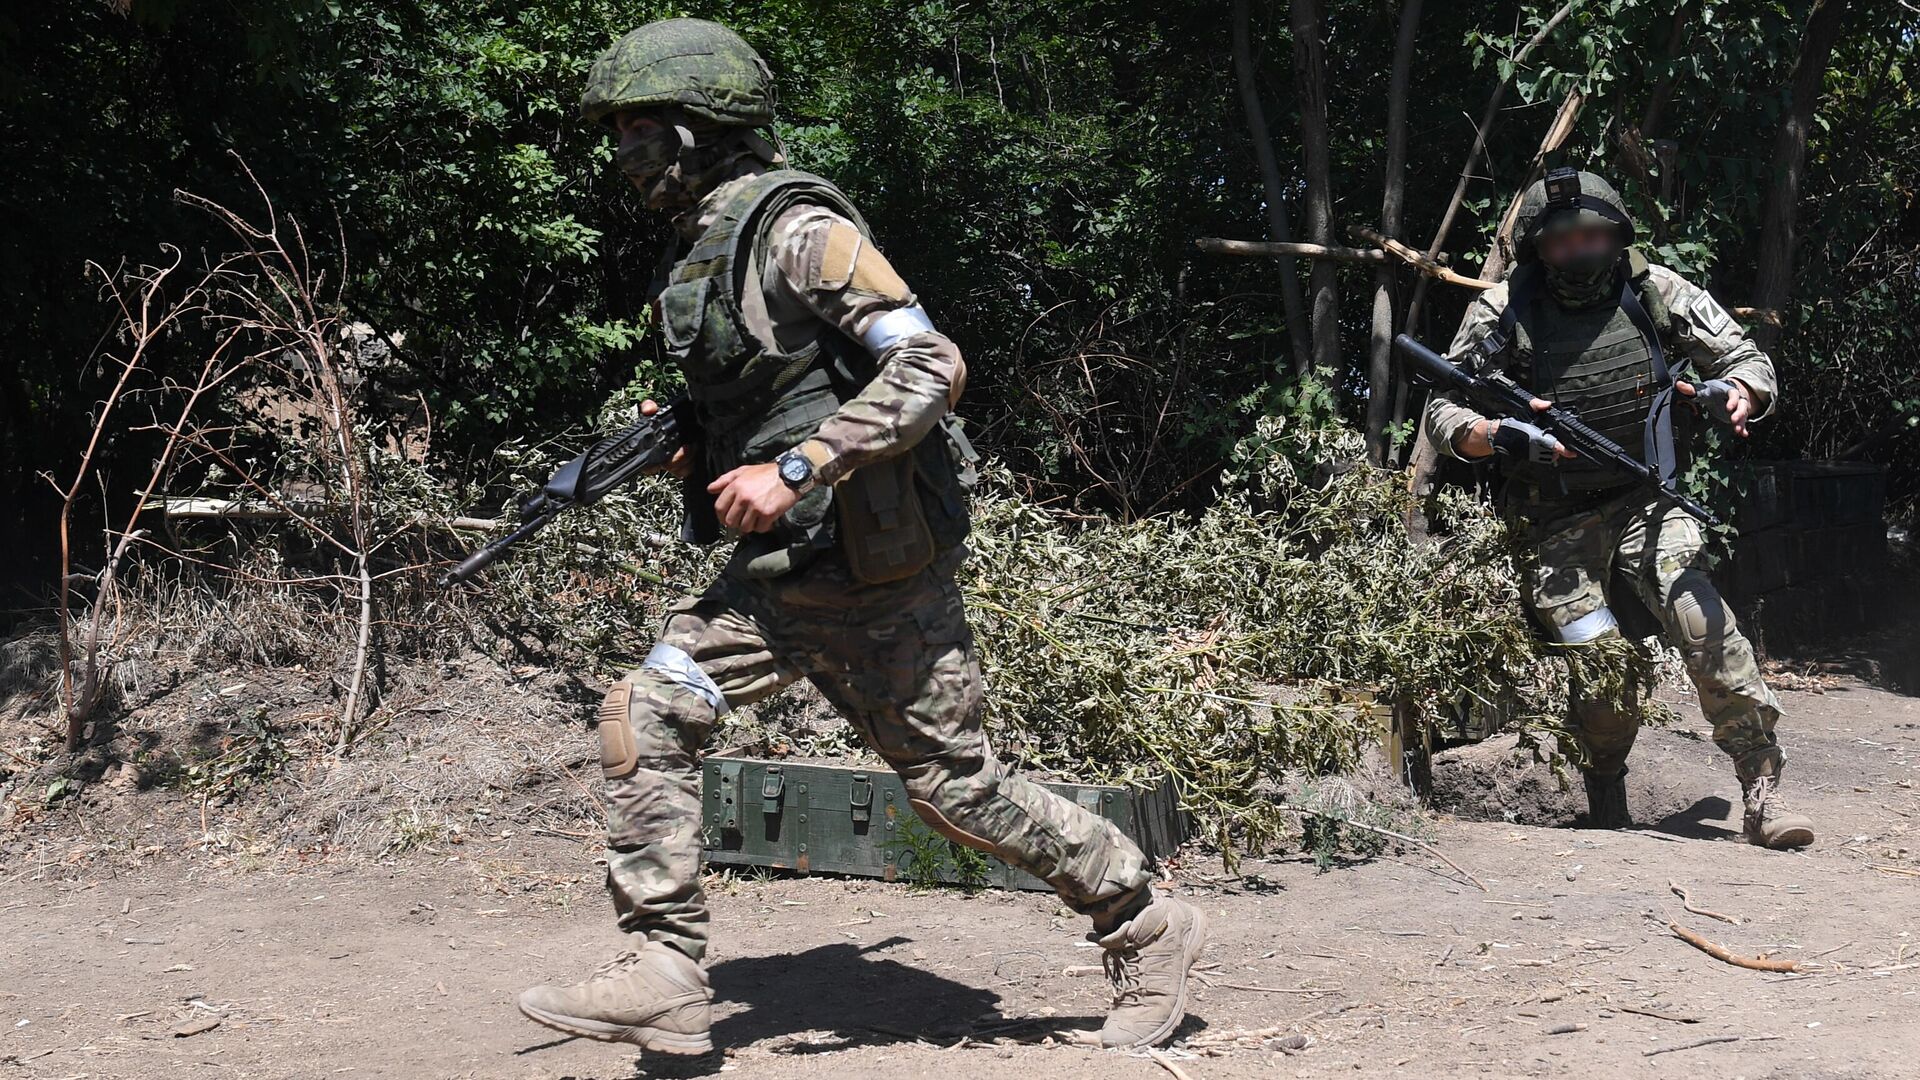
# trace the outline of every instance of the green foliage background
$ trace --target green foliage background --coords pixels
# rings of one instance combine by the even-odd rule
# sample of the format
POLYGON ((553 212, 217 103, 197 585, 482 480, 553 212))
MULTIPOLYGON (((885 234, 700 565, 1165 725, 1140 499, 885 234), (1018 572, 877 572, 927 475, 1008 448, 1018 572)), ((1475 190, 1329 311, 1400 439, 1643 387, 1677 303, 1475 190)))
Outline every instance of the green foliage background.
MULTIPOLYGON (((52 539, 43 470, 71 468, 101 388, 93 364, 111 322, 83 265, 154 260, 163 241, 195 251, 221 244, 204 219, 172 202, 177 187, 250 209, 242 159, 285 212, 305 223, 320 263, 345 250, 351 313, 404 344, 386 390, 421 401, 434 418, 438 464, 484 481, 497 443, 575 428, 614 390, 666 384, 641 300, 661 233, 611 171, 606 139, 572 116, 584 65, 619 32, 662 14, 697 14, 729 21, 766 52, 780 79, 785 131, 799 163, 837 178, 858 198, 897 264, 969 355, 974 377, 964 411, 1024 494, 1058 508, 1127 518, 1204 504, 1230 449, 1290 394, 1273 266, 1195 255, 1193 237, 1264 235, 1261 191, 1231 72, 1225 2, 1172 6, 1119 0, 775 0, 692 4, 395 0, 81 0, 15 7, 0 15, 0 291, 0 476, 26 523, 21 548, 42 555, 52 539)), ((1709 281, 1728 304, 1745 303, 1776 124, 1810 0, 1592 0, 1522 70, 1450 248, 1472 267, 1561 94, 1576 85, 1591 95, 1565 159, 1620 175, 1661 259, 1709 281), (1625 170, 1619 135, 1663 78, 1673 87, 1663 133, 1678 143, 1665 198, 1625 170), (1666 54, 1675 27, 1686 28, 1685 48, 1666 54)), ((1780 357, 1789 404, 1745 453, 1824 456, 1852 448, 1893 465, 1895 493, 1912 505, 1917 409, 1915 176, 1920 174, 1911 73, 1917 19, 1908 5, 1855 3, 1826 82, 1801 206, 1801 268, 1780 357)), ((1413 78, 1407 234, 1418 244, 1438 223, 1480 110, 1512 51, 1552 4, 1427 4, 1413 78)), ((1327 26, 1336 221, 1371 225, 1377 218, 1385 84, 1398 6, 1378 0, 1328 0, 1327 26)), ((1255 5, 1256 57, 1283 170, 1300 176, 1285 5, 1255 5)), ((1368 293, 1358 270, 1343 279, 1345 370, 1329 373, 1328 417, 1359 417, 1368 293)), ((1445 339, 1467 297, 1436 287, 1425 332, 1445 339)), ((150 449, 122 432, 105 448, 110 481, 150 449)), ((46 564, 20 559, 12 568, 37 593, 46 564)), ((175 362, 194 356, 189 332, 168 343, 175 362)))

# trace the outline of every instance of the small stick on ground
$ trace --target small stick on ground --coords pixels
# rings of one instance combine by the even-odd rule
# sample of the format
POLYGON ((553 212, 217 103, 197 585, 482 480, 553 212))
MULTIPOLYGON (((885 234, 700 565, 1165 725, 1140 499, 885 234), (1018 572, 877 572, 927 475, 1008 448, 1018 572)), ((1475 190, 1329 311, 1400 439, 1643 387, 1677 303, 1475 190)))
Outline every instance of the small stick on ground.
POLYGON ((1268 1027, 1264 1028, 1222 1031, 1204 1031, 1195 1035, 1186 1041, 1186 1045, 1193 1046, 1210 1045, 1248 1040, 1259 1040, 1277 1037, 1286 1034, 1288 1029, 1281 1027, 1268 1027))
POLYGON ((1387 837, 1412 846, 1438 859, 1466 879, 1483 892, 1491 891, 1482 881, 1428 843, 1399 832, 1359 822, 1333 814, 1288 804, 1279 804, 1278 809, 1286 812, 1317 817, 1348 827, 1387 837))
POLYGON ((1700 1018, 1672 1015, 1653 1010, 1631 1006, 1614 1006, 1618 1011, 1640 1015, 1676 1023, 1687 1024, 1695 1024, 1700 1022, 1700 1018))
POLYGON ((1721 1035, 1707 1038, 1684 1044, 1668 1047, 1657 1048, 1644 1052, 1643 1056, 1650 1057, 1662 1054, 1697 1048, 1715 1044, 1735 1042, 1740 1041, 1742 1037, 1737 1035, 1721 1035))
POLYGON ((1167 1071, 1177 1080, 1193 1080, 1193 1078, 1162 1052, 1157 1049, 1151 1049, 1148 1054, 1154 1061, 1167 1071))
POLYGON ((1670 921, 1667 927, 1678 937, 1716 959, 1731 965, 1754 970, 1773 972, 1795 972, 1802 969, 1796 961, 1745 957, 1734 955, 1726 949, 1670 921))
POLYGON ((1284 994, 1303 994, 1312 995, 1341 993, 1341 988, 1314 988, 1310 987, 1286 988, 1218 981, 1215 986, 1245 991, 1284 994))
POLYGON ((1711 918, 1734 925, 1742 925, 1743 919, 1695 906, 1692 902, 1687 890, 1675 881, 1670 879, 1669 886, 1672 893, 1682 899, 1685 910, 1691 913, 1711 918))

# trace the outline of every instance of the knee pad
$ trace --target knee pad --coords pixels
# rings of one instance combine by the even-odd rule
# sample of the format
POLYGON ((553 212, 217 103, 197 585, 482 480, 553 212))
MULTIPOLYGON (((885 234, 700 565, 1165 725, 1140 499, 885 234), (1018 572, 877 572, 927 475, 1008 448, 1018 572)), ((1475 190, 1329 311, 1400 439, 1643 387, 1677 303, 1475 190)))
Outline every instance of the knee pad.
POLYGON ((631 698, 634 688, 632 683, 623 681, 614 685, 604 696, 598 712, 596 728, 600 744, 600 754, 603 774, 608 780, 621 779, 633 774, 638 769, 638 750, 630 719, 631 698))
POLYGON ((1703 571, 1688 569, 1678 575, 1669 591, 1668 605, 1673 630, 1683 648, 1697 650, 1724 639, 1733 625, 1733 616, 1708 576, 1703 571))

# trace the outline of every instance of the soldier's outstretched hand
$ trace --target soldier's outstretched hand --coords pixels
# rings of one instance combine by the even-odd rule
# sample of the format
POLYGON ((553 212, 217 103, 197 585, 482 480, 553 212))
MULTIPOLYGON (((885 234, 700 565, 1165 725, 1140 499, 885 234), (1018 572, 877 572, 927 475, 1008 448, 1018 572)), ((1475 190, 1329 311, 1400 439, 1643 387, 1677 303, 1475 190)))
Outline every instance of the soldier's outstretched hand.
POLYGON ((1697 384, 1677 379, 1674 386, 1683 396, 1692 400, 1697 408, 1713 418, 1729 425, 1742 437, 1749 435, 1748 420, 1752 411, 1753 398, 1745 385, 1736 379, 1716 379, 1697 384))

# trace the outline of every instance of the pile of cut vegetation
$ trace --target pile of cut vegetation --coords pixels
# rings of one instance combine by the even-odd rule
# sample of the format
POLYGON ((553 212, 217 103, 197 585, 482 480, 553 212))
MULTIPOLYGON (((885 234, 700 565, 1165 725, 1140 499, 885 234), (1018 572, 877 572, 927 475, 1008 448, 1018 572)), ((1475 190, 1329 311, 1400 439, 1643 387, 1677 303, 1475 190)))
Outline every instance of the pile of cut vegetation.
MULTIPOLYGON (((1169 774, 1209 835, 1258 849, 1285 833, 1288 822, 1273 800, 1283 780, 1348 773, 1381 734, 1377 712, 1351 692, 1409 704, 1434 719, 1483 703, 1535 735, 1557 731, 1564 713, 1564 662, 1576 662, 1600 692, 1649 675, 1644 657, 1617 644, 1571 652, 1542 642, 1522 612, 1515 557, 1497 514, 1462 492, 1446 493, 1423 508, 1437 529, 1418 542, 1407 529, 1414 501, 1397 475, 1327 464, 1357 456, 1357 441, 1346 428, 1277 416, 1261 419, 1210 509, 1123 523, 1056 514, 1014 494, 1013 477, 990 472, 974 499, 974 531, 962 580, 988 680, 987 723, 1002 757, 1054 776, 1086 782, 1124 782, 1169 774)), ((507 620, 544 623, 540 639, 568 662, 595 665, 607 676, 636 662, 650 644, 667 600, 710 579, 718 562, 673 540, 676 497, 659 482, 617 496, 576 519, 493 584, 495 611, 507 620)), ((849 743, 821 730, 819 703, 804 693, 734 715, 720 742, 794 747, 778 730, 809 721, 798 742, 806 754, 850 752, 849 743)))
MULTIPOLYGON (((1406 525, 1412 505, 1400 478, 1364 468, 1329 468, 1355 451, 1344 428, 1261 420, 1210 509, 1124 523, 1058 515, 1016 496, 1011 476, 991 474, 976 494, 973 556, 961 574, 988 679, 987 722, 1004 758, 1064 779, 1113 783, 1169 775, 1204 829, 1221 844, 1263 849, 1290 830, 1275 798, 1283 782, 1350 772, 1380 733, 1373 708, 1352 703, 1355 689, 1441 717, 1475 702, 1493 702, 1530 730, 1552 729, 1563 711, 1564 677, 1521 613, 1515 565, 1501 524, 1488 508, 1454 495, 1425 508, 1440 527, 1431 541, 1415 542, 1406 525)), ((328 711, 351 651, 353 616, 338 596, 265 584, 263 574, 210 581, 203 566, 145 572, 125 616, 142 625, 119 676, 128 686, 117 731, 140 734, 146 781, 205 787, 236 747, 271 746, 295 761, 260 771, 301 777, 307 794, 405 790, 416 813, 398 825, 345 806, 328 808, 328 839, 380 851, 440 822, 446 808, 494 796, 436 789, 476 770, 474 740, 504 739, 532 758, 492 761, 489 791, 512 790, 525 776, 569 774, 589 750, 585 727, 551 729, 565 711, 589 712, 594 690, 645 656, 670 601, 712 579, 724 554, 679 543, 675 485, 659 477, 564 518, 490 570, 480 590, 451 594, 431 586, 432 566, 393 570, 381 613, 386 686, 344 739, 328 711), (574 689, 536 709, 475 701, 482 678, 446 674, 485 656, 505 673, 552 672, 574 689), (167 686, 220 673, 189 709, 198 744, 168 747, 165 731, 137 714, 167 686), (301 671, 321 689, 254 700, 226 671, 301 671), (348 784, 325 763, 338 756, 369 780, 348 784), (541 713, 544 733, 514 722, 513 713, 541 713)), ((716 741, 818 757, 860 753, 815 695, 802 691, 734 715, 716 741)), ((1597 686, 1645 675, 1640 661, 1622 647, 1569 655, 1597 686)), ((461 500, 416 483, 392 515, 452 514, 461 500)), ((518 450, 507 463, 515 486, 532 486, 554 464, 545 453, 518 450)), ((39 778, 9 795, 60 789, 39 778)), ((49 745, 28 755, 60 768, 49 745)))

